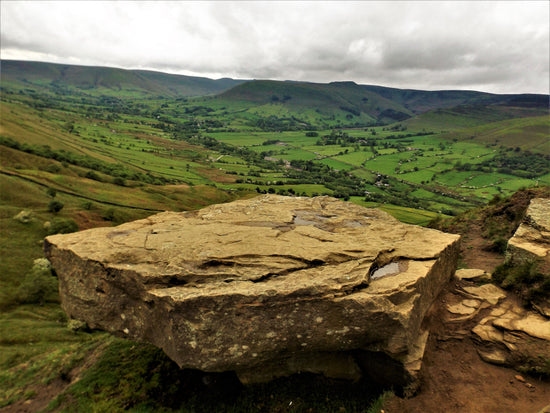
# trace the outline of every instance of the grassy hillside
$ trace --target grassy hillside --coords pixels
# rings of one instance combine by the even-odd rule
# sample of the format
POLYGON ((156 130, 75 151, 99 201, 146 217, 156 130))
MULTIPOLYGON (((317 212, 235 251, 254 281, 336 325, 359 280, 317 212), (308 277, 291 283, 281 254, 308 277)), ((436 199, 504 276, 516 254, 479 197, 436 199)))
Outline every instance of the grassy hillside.
POLYGON ((129 70, 105 67, 94 67, 24 61, 1 60, 1 80, 3 84, 8 83, 16 84, 28 88, 47 88, 62 94, 68 89, 94 95, 102 94, 119 96, 137 94, 138 96, 157 95, 174 97, 179 96, 197 96, 217 94, 242 82, 237 80, 227 79, 214 80, 206 78, 168 74, 159 72, 139 70, 129 70))
POLYGON ((510 148, 519 148, 547 155, 550 155, 550 115, 541 116, 511 119, 477 125, 473 127, 466 127, 448 134, 442 136, 448 139, 470 139, 488 145, 501 145, 510 148))
POLYGON ((527 94, 513 95, 500 95, 474 91, 453 90, 431 91, 404 89, 398 89, 379 86, 367 85, 364 88, 386 98, 402 105, 417 114, 440 108, 449 108, 457 106, 470 105, 484 106, 489 105, 499 105, 515 107, 526 107, 544 109, 548 109, 548 95, 527 94))
POLYGON ((237 101, 246 105, 255 107, 266 116, 295 117, 307 124, 329 123, 339 118, 342 127, 370 126, 406 120, 407 125, 417 130, 425 128, 447 130, 513 118, 548 114, 548 95, 498 95, 472 91, 430 91, 406 90, 373 86, 358 85, 353 82, 336 82, 328 84, 258 80, 241 84, 221 94, 217 99, 226 104, 237 101), (304 112, 306 108, 316 113, 308 117, 304 112))
POLYGON ((432 110, 418 115, 403 122, 411 130, 419 131, 423 129, 428 129, 442 131, 453 131, 501 121, 510 119, 521 118, 536 117, 548 115, 548 108, 540 108, 520 107, 497 105, 461 105, 455 107, 432 110))
POLYGON ((244 83, 223 93, 219 98, 225 100, 237 100, 251 102, 260 105, 281 103, 293 108, 311 108, 324 115, 331 115, 337 113, 342 113, 350 119, 357 116, 361 121, 384 122, 406 119, 411 116, 411 111, 394 102, 369 91, 353 82, 338 82, 327 84, 323 84, 296 82, 283 82, 262 80, 244 83))

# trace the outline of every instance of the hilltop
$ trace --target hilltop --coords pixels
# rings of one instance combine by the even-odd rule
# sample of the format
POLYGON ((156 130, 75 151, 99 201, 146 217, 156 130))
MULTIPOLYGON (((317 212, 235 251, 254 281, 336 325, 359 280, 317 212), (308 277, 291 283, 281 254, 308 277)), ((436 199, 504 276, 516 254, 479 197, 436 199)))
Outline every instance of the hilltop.
POLYGON ((224 79, 213 80, 208 78, 169 74, 155 71, 137 70, 130 70, 107 67, 83 66, 26 61, 2 60, 1 65, 1 83, 14 83, 27 88, 50 89, 64 94, 69 90, 90 94, 152 96, 180 97, 212 95, 223 91, 243 82, 242 80, 224 79))
MULTIPOLYGON (((429 91, 400 89, 377 86, 359 85, 354 82, 335 82, 326 84, 299 82, 288 82, 265 80, 257 80, 238 85, 221 94, 219 99, 249 102, 257 105, 276 104, 284 104, 289 107, 298 109, 311 108, 322 114, 342 113, 349 120, 378 123, 390 123, 411 118, 418 114, 436 110, 457 107, 470 107, 469 113, 480 111, 505 112, 505 107, 528 108, 534 111, 548 109, 548 96, 531 94, 509 95, 499 95, 473 91, 429 91)), ((500 116, 506 118, 525 116, 526 111, 522 114, 509 112, 500 116)))

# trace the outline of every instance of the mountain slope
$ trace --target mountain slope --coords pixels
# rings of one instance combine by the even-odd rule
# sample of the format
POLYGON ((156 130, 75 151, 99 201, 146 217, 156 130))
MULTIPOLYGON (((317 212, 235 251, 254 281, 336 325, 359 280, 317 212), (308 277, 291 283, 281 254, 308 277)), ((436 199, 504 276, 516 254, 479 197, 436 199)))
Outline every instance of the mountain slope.
MULTIPOLYGON (((419 114, 412 118, 404 122, 410 130, 420 130, 426 128, 444 131, 460 130, 464 128, 470 128, 481 125, 496 122, 517 118, 544 117, 548 117, 549 113, 548 108, 534 107, 507 106, 494 104, 492 105, 474 104, 476 105, 461 105, 449 108, 440 108, 419 114)), ((514 104, 516 103, 510 102, 507 104, 514 104)))
POLYGON ((219 95, 220 99, 246 101, 259 105, 271 103, 283 103, 294 108, 302 108, 307 107, 315 109, 320 112, 326 114, 342 111, 354 116, 358 116, 362 113, 367 115, 374 120, 389 122, 402 120, 410 117, 414 114, 402 105, 372 92, 353 82, 335 82, 327 84, 282 81, 256 80, 241 84, 219 95))
POLYGON ((283 103, 290 107, 309 107, 321 112, 328 113, 339 110, 358 116, 365 114, 382 123, 401 121, 429 111, 460 107, 455 115, 477 118, 476 122, 480 123, 517 117, 543 115, 548 109, 548 95, 523 94, 517 95, 500 95, 474 91, 430 91, 399 89, 378 86, 360 85, 353 82, 335 82, 327 84, 263 80, 255 80, 238 85, 218 96, 222 99, 244 101, 258 105, 273 103, 283 103), (511 107, 529 109, 512 111, 503 109, 511 107))
POLYGON ((242 82, 241 80, 225 79, 214 80, 206 78, 169 74, 160 72, 140 70, 129 70, 105 67, 77 66, 72 65, 25 61, 1 60, 1 81, 23 85, 27 87, 74 88, 92 94, 102 93, 107 94, 130 92, 146 95, 150 94, 174 97, 185 96, 200 96, 220 93, 242 82))
POLYGON ((430 91, 407 89, 400 89, 370 85, 365 85, 364 88, 386 98, 402 105, 416 114, 426 112, 433 109, 448 108, 460 105, 501 105, 519 107, 544 108, 548 108, 548 95, 532 94, 507 94, 501 95, 482 92, 461 90, 452 90, 430 91))
POLYGON ((512 118, 543 115, 548 112, 549 95, 522 94, 516 95, 499 95, 474 91, 431 91, 400 89, 369 85, 359 85, 353 82, 335 82, 326 84, 290 81, 214 79, 168 74, 154 71, 82 66, 24 61, 2 60, 0 71, 2 86, 65 94, 105 95, 136 98, 183 97, 215 95, 217 101, 228 107, 238 101, 249 109, 264 106, 259 112, 266 116, 276 114, 308 123, 341 121, 340 125, 359 127, 398 122, 410 119, 419 126, 426 122, 416 120, 416 116, 430 113, 426 120, 430 123, 435 117, 442 130, 451 130, 456 127, 471 126, 512 118))

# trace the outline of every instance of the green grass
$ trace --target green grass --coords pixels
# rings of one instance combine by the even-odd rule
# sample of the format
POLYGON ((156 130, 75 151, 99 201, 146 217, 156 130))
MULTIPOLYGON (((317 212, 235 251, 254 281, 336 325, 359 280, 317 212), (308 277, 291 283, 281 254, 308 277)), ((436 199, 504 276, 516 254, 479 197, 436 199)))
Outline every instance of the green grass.
POLYGON ((546 154, 550 154, 550 143, 548 139, 550 116, 540 116, 506 120, 490 123, 483 124, 472 128, 461 129, 460 132, 455 132, 444 135, 445 139, 467 139, 473 136, 473 141, 484 144, 496 144, 514 148, 519 147, 525 150, 530 150, 546 154))
POLYGON ((95 349, 99 346, 106 337, 105 333, 98 333, 90 334, 73 332, 67 328, 65 315, 56 304, 48 304, 47 306, 23 305, 11 311, 0 313, 0 329, 2 333, 0 337, 0 408, 7 406, 19 400, 28 398, 30 389, 45 386, 55 380, 67 380, 67 374, 77 366, 95 349))
POLYGON ((110 340, 106 350, 95 364, 83 374, 81 379, 51 403, 50 407, 68 411, 111 411, 115 412, 128 410, 144 412, 160 411, 197 412, 248 412, 255 411, 278 412, 290 409, 297 412, 318 411, 364 412, 367 407, 378 408, 389 395, 373 388, 365 387, 364 383, 357 384, 325 379, 305 374, 277 380, 271 383, 254 385, 243 388, 232 374, 211 374, 179 369, 163 352, 153 346, 122 340, 110 340))
POLYGON ((446 217, 446 215, 433 212, 387 204, 382 204, 374 202, 366 202, 363 198, 357 197, 351 197, 350 201, 359 205, 371 208, 377 208, 383 210, 402 222, 415 225, 426 226, 431 221, 439 217, 446 217))
POLYGON ((319 161, 319 163, 321 163, 330 167, 337 170, 348 170, 353 169, 353 165, 348 164, 331 158, 324 158, 319 161))
POLYGON ((434 172, 427 170, 421 170, 419 171, 407 172, 399 175, 399 178, 416 184, 421 184, 429 182, 434 175, 434 172))
POLYGON ((436 180, 440 183, 444 185, 452 186, 456 186, 464 182, 467 182, 470 177, 474 176, 474 173, 469 171, 467 172, 453 171, 451 172, 443 173, 437 175, 436 180))
POLYGON ((310 152, 299 149, 286 149, 277 155, 278 158, 281 158, 289 161, 296 160, 308 160, 315 159, 316 155, 310 152))

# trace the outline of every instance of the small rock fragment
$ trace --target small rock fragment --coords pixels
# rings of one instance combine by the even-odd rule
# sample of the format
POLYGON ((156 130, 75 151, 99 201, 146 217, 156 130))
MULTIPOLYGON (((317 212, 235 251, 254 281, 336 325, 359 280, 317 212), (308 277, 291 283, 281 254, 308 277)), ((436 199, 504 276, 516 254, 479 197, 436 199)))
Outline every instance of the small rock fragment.
POLYGON ((502 351, 498 349, 491 350, 487 351, 479 350, 478 348, 478 353, 481 359, 485 362, 497 365, 508 365, 506 354, 502 351))
POLYGON ((455 276, 457 278, 463 280, 479 282, 486 282, 491 280, 491 275, 485 271, 480 269, 460 269, 456 271, 455 276))
POLYGON ((476 298, 486 301, 492 305, 496 305, 500 300, 506 297, 506 293, 500 288, 492 284, 487 284, 477 287, 464 287, 464 290, 476 298))
POLYGON ((515 375, 514 378, 518 381, 522 382, 523 384, 525 381, 525 379, 520 375, 515 375))
POLYGON ((22 210, 15 216, 12 218, 15 220, 25 224, 29 223, 32 219, 32 211, 26 210, 22 210))
POLYGON ((458 303, 458 304, 451 305, 447 305, 447 310, 452 313, 454 314, 463 315, 467 315, 471 314, 475 312, 475 308, 470 307, 466 306, 462 303, 458 303))
POLYGON ((468 299, 462 301, 462 305, 464 305, 464 306, 476 309, 479 307, 480 303, 478 300, 468 299))

